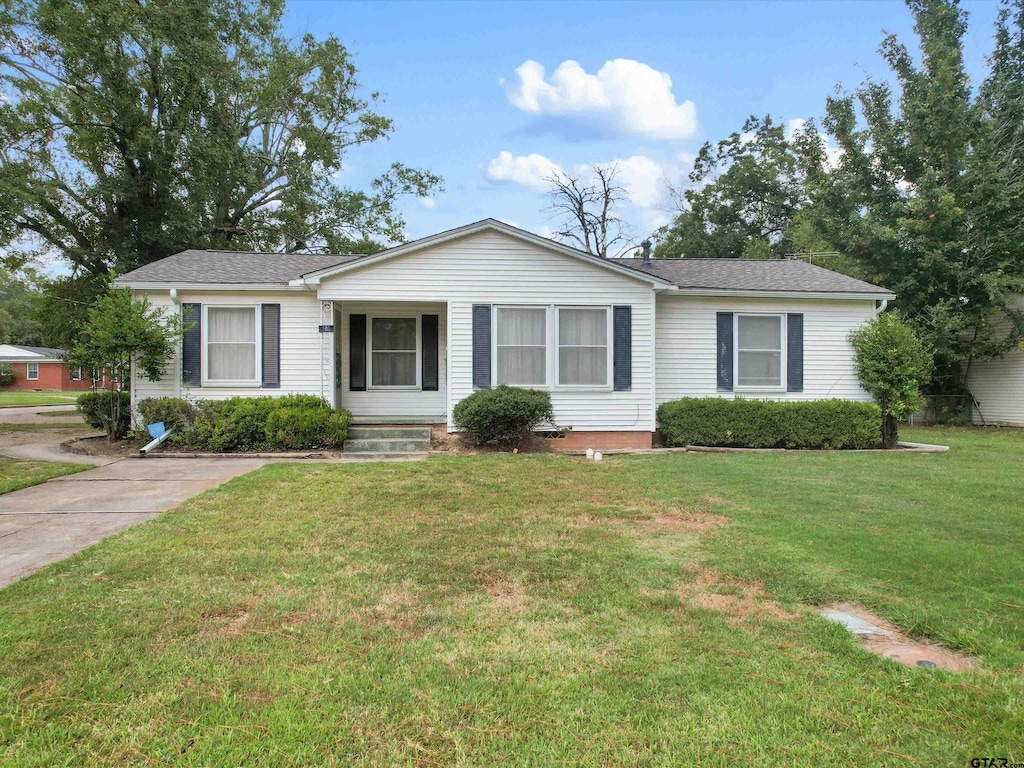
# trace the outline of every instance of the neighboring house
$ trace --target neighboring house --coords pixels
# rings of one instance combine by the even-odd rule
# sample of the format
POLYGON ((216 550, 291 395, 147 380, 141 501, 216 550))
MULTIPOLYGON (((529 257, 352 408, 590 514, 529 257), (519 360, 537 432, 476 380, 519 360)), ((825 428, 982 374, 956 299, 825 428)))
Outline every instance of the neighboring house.
POLYGON ((78 368, 72 369, 65 365, 61 359, 65 352, 60 349, 4 344, 0 344, 0 365, 9 364, 13 368, 15 379, 4 390, 33 390, 66 391, 88 390, 93 385, 89 375, 78 368))
MULTIPOLYGON (((976 424, 997 424, 1015 426, 1024 426, 1024 344, 1019 346, 997 360, 972 361, 968 370, 967 386, 974 399, 970 409, 971 420, 976 424)), ((997 328, 1008 330, 1009 320, 1004 317, 997 317, 994 321, 997 328)), ((1017 308, 1024 308, 1024 296, 1015 296, 1017 308)))
POLYGON ((190 326, 179 354, 158 383, 133 375, 132 397, 181 396, 204 398, 293 393, 319 394, 363 423, 425 423, 452 426, 453 407, 472 392, 501 383, 547 389, 551 394, 557 425, 573 429, 559 447, 650 447, 659 403, 686 396, 755 397, 798 401, 823 398, 870 399, 857 383, 848 333, 878 313, 892 292, 800 261, 603 259, 490 219, 365 256, 244 253, 189 250, 137 269, 115 280, 164 310, 180 312, 190 326))

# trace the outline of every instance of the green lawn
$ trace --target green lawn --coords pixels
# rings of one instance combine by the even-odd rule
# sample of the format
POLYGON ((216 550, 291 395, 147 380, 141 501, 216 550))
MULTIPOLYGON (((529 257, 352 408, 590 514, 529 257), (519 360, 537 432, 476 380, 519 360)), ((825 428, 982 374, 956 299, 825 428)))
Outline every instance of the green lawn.
MULTIPOLYGON (((84 464, 58 463, 15 460, 0 457, 0 495, 9 492, 41 483, 53 478, 74 473, 92 468, 92 465, 84 464)), ((2 736, 0 736, 0 744, 2 744, 2 736)))
POLYGON ((0 391, 0 407, 64 404, 74 403, 79 393, 52 391, 0 391))
POLYGON ((7 432, 28 432, 44 430, 80 430, 85 427, 84 423, 72 422, 58 422, 29 423, 4 423, 0 422, 0 433, 7 432))
POLYGON ((601 464, 553 456, 435 457, 424 463, 347 465, 285 464, 267 466, 0 591, 0 763, 11 766, 60 765, 536 765, 820 765, 964 766, 977 756, 1024 758, 1024 434, 1015 431, 915 430, 905 438, 953 445, 944 455, 857 453, 678 454, 607 459, 601 464), (817 617, 804 603, 842 598, 861 602, 909 629, 978 655, 979 668, 965 675, 903 667, 863 652, 845 630, 817 617))

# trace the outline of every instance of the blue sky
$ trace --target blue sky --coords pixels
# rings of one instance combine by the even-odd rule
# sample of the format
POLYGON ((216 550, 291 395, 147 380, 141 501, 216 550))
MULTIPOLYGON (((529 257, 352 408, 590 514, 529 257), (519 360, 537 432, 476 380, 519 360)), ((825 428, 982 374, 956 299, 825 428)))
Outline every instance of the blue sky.
MULTIPOLYGON (((352 151, 343 180, 361 187, 394 160, 432 170, 445 177, 445 191, 428 201, 408 201, 405 207, 408 237, 415 238, 490 216, 545 234, 553 224, 539 180, 553 165, 570 170, 582 164, 618 161, 634 202, 624 212, 635 235, 644 236, 668 217, 662 179, 683 179, 688 161, 705 140, 716 140, 740 128, 747 115, 768 113, 781 122, 822 116, 826 96, 839 84, 851 89, 866 77, 885 78, 888 73, 876 50, 887 31, 912 44, 912 19, 903 2, 440 2, 322 2, 290 0, 286 23, 289 34, 337 35, 350 49, 365 86, 385 96, 380 111, 397 122, 391 140, 352 151)), ((963 4, 971 16, 966 59, 973 76, 983 74, 998 4, 986 1, 963 4)))

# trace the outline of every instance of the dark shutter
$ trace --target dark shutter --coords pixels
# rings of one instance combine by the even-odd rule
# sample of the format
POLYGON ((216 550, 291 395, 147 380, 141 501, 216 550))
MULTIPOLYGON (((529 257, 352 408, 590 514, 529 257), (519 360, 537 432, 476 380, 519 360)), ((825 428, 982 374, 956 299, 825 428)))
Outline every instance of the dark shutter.
POLYGON ((262 328, 262 388, 280 388, 280 324, 281 304, 262 304, 261 308, 262 328))
POLYGON ((349 386, 349 391, 366 391, 366 330, 367 316, 363 314, 351 314, 349 318, 350 379, 349 386))
POLYGON ((421 387, 422 391, 438 391, 439 387, 439 315, 422 315, 421 320, 421 387))
POLYGON ((720 311, 717 315, 717 387, 719 391, 732 391, 734 376, 733 367, 734 351, 733 322, 733 313, 720 311))
POLYGON ((804 315, 800 313, 792 313, 787 315, 787 392, 802 392, 804 387, 803 378, 803 357, 804 315))
POLYGON ((631 390, 632 378, 632 343, 631 306, 614 306, 613 311, 613 375, 614 391, 631 390))
POLYGON ((191 387, 201 387, 201 364, 202 338, 201 319, 202 315, 201 304, 197 303, 182 303, 182 320, 185 330, 182 340, 182 384, 191 387))
POLYGON ((491 384, 491 305, 474 305, 472 317, 473 385, 475 389, 488 389, 491 384))

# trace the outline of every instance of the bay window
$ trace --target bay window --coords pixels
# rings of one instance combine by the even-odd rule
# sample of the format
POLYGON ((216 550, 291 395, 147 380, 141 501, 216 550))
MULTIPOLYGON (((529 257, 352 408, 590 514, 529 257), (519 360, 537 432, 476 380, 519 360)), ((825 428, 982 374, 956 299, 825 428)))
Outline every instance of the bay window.
POLYGON ((547 309, 543 307, 498 307, 496 311, 495 346, 495 379, 497 384, 532 387, 547 385, 547 309))
POLYGON ((562 386, 607 386, 609 382, 609 308, 559 308, 557 310, 558 318, 558 384, 562 386))
POLYGON ((258 315, 256 306, 203 306, 206 313, 206 343, 205 347, 206 363, 203 367, 206 381, 213 384, 241 384, 250 385, 259 383, 257 364, 258 315))
POLYGON ((418 317, 371 317, 369 330, 370 342, 370 385, 374 387, 391 388, 414 388, 419 386, 418 343, 418 317))
POLYGON ((749 315, 737 314, 736 319, 736 383, 739 388, 781 388, 783 384, 783 344, 784 332, 782 315, 749 315))

